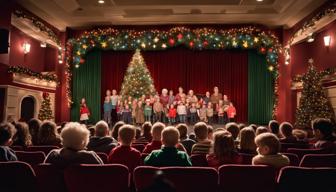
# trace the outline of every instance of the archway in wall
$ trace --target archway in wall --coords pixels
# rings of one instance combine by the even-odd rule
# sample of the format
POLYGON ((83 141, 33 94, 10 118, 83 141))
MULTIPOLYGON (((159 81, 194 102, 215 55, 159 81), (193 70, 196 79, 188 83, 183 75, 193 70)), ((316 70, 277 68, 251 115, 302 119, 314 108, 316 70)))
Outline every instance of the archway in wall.
POLYGON ((26 121, 26 122, 33 118, 34 118, 35 108, 35 100, 33 96, 28 96, 24 98, 21 103, 21 109, 20 120, 26 121))

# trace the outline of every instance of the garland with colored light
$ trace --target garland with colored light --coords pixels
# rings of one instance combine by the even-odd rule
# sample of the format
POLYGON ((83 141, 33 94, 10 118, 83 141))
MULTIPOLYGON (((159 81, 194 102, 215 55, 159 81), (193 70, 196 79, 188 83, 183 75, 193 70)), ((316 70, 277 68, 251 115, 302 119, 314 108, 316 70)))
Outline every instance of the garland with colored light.
POLYGON ((111 28, 99 29, 84 32, 78 39, 69 39, 67 43, 66 53, 67 57, 67 70, 66 74, 67 80, 67 92, 69 104, 71 104, 71 91, 70 84, 72 75, 71 71, 73 67, 77 68, 85 62, 84 57, 88 52, 94 48, 98 48, 104 50, 133 50, 137 49, 148 50, 163 50, 181 45, 191 49, 200 50, 209 49, 213 50, 226 49, 255 49, 261 54, 265 54, 268 68, 273 75, 275 88, 274 91, 274 99, 273 118, 275 118, 277 112, 278 94, 278 58, 281 51, 281 45, 276 37, 273 33, 264 31, 258 28, 250 26, 246 27, 234 28, 226 30, 218 30, 210 28, 202 28, 192 29, 185 27, 176 27, 169 30, 146 30, 142 31, 130 30, 120 30, 111 28))
POLYGON ((53 82, 59 83, 57 75, 53 73, 48 73, 44 74, 37 72, 35 72, 27 68, 18 66, 12 66, 10 67, 9 67, 7 72, 9 73, 25 75, 36 78, 42 80, 53 82))

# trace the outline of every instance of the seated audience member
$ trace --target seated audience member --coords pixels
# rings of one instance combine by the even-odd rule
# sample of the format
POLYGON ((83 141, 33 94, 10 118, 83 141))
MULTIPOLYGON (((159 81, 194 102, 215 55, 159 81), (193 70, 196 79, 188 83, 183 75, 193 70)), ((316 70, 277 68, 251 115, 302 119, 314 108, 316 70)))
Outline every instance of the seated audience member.
POLYGON ((30 134, 32 138, 32 144, 34 145, 38 145, 38 136, 39 130, 41 126, 41 122, 42 123, 39 119, 34 118, 30 120, 29 119, 28 125, 30 134))
POLYGON ((239 139, 240 137, 239 152, 241 153, 252 154, 256 154, 256 145, 254 141, 255 139, 255 131, 250 127, 244 127, 240 132, 240 134, 239 139))
POLYGON ((189 135, 189 139, 194 140, 196 143, 196 137, 195 133, 190 133, 189 135))
POLYGON ((252 163, 254 165, 268 165, 278 169, 279 168, 286 166, 288 166, 290 162, 288 158, 288 157, 285 156, 281 154, 279 154, 280 148, 280 144, 279 140, 275 134, 269 133, 263 133, 255 137, 255 142, 257 146, 257 150, 258 154, 254 158, 253 156, 252 163))
POLYGON ((159 150, 155 150, 150 153, 145 159, 144 161, 145 165, 162 167, 169 166, 190 166, 192 165, 188 155, 184 152, 183 151, 179 151, 175 146, 178 144, 179 140, 179 133, 177 129, 171 126, 167 126, 162 132, 162 141, 163 147, 159 150))
POLYGON ((108 158, 108 162, 111 163, 123 164, 123 165, 127 166, 131 173, 139 164, 140 166, 141 153, 136 149, 132 147, 131 146, 131 145, 135 138, 135 130, 134 126, 126 124, 126 125, 121 126, 118 133, 118 140, 120 144, 120 145, 114 148, 110 153, 108 158))
POLYGON ((90 139, 87 147, 89 151, 101 152, 109 154, 112 149, 118 145, 117 140, 113 139, 110 135, 109 137, 109 127, 107 123, 105 121, 101 120, 102 121, 97 122, 95 126, 95 136, 90 137, 90 139))
POLYGON ((29 132, 29 129, 27 124, 23 122, 18 122, 15 124, 16 132, 16 133, 13 138, 13 144, 11 145, 17 146, 21 146, 25 147, 30 146, 32 145, 31 136, 29 132))
POLYGON ((86 147, 89 141, 89 132, 84 125, 78 124, 80 123, 71 122, 66 124, 61 133, 61 140, 63 148, 59 149, 55 149, 50 152, 45 159, 44 163, 48 163, 56 165, 57 167, 64 168, 71 165, 78 164, 103 164, 103 162, 95 152, 91 151, 86 151, 86 147))
POLYGON ((208 129, 206 123, 202 122, 199 122, 194 125, 194 131, 196 135, 196 139, 197 141, 195 145, 193 145, 192 149, 191 154, 208 154, 212 146, 212 144, 210 140, 208 140, 208 129))
POLYGON ((180 136, 180 142, 184 147, 189 155, 191 154, 192 147, 196 142, 193 140, 188 138, 187 133, 188 128, 186 124, 181 123, 177 125, 176 128, 179 132, 180 136))
POLYGON ((268 128, 269 129, 271 133, 275 134, 278 138, 282 138, 281 137, 279 130, 279 125, 278 121, 274 120, 270 120, 272 121, 269 121, 268 128))
POLYGON ((15 132, 16 131, 14 126, 10 123, 3 123, 1 124, 0 125, 0 162, 15 161, 17 161, 17 159, 16 155, 14 151, 7 146, 10 146, 12 143, 12 137, 14 136, 15 132))
POLYGON ((152 126, 151 122, 145 122, 142 126, 142 130, 143 132, 141 136, 138 140, 135 141, 137 142, 151 142, 152 138, 151 132, 152 126))
POLYGON ((117 121, 113 127, 112 132, 112 137, 116 140, 118 140, 118 132, 121 126, 125 125, 126 124, 122 121, 118 121, 118 123, 117 121))
POLYGON ((235 142, 235 146, 238 147, 239 143, 239 141, 237 140, 239 133, 240 129, 239 131, 239 127, 237 123, 233 122, 226 124, 226 130, 230 132, 235 142))
POLYGON ((269 132, 268 128, 267 128, 263 126, 259 126, 256 130, 256 136, 261 134, 264 133, 268 133, 269 132))
POLYGON ((163 123, 157 122, 153 124, 152 129, 152 139, 151 143, 148 143, 145 148, 143 152, 148 154, 155 150, 161 149, 162 144, 161 139, 161 133, 165 127, 165 125, 163 123))
POLYGON ((309 142, 308 138, 307 137, 308 135, 306 131, 299 129, 294 129, 292 132, 292 133, 296 138, 298 143, 303 144, 308 144, 309 142))
POLYGON ((254 131, 256 131, 258 126, 255 124, 251 124, 248 126, 254 129, 254 131))
POLYGON ((320 118, 316 118, 312 123, 313 130, 314 132, 315 138, 317 141, 314 146, 317 148, 325 149, 327 153, 328 152, 331 152, 335 147, 335 143, 334 143, 336 140, 335 136, 333 134, 333 129, 334 129, 333 125, 329 119, 320 118))
POLYGON ((41 145, 48 145, 61 146, 61 140, 58 134, 57 133, 57 127, 55 123, 50 121, 44 121, 41 126, 39 132, 38 144, 41 145))
POLYGON ((240 123, 238 124, 239 130, 241 130, 247 126, 243 123, 240 123))
POLYGON ((292 134, 293 128, 291 124, 287 122, 283 122, 282 124, 281 122, 280 128, 280 132, 283 137, 280 140, 281 143, 297 143, 297 141, 296 137, 292 134))
POLYGON ((242 162, 242 158, 237 152, 235 148, 234 141, 233 137, 231 133, 227 131, 218 131, 214 134, 213 153, 207 155, 208 166, 216 168, 224 164, 239 164, 242 162))
POLYGON ((136 130, 135 140, 138 140, 141 136, 141 128, 137 127, 135 128, 136 130))
POLYGON ((213 126, 209 125, 207 125, 208 131, 208 138, 209 140, 213 140, 213 135, 214 129, 213 131, 213 126))

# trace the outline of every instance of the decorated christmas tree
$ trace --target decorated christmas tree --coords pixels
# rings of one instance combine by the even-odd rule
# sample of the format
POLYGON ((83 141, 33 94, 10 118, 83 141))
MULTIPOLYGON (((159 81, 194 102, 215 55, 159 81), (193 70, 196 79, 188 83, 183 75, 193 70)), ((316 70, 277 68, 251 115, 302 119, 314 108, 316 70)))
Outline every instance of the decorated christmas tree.
POLYGON ((124 78, 121 89, 121 94, 123 98, 128 98, 126 97, 130 96, 133 98, 139 98, 143 95, 155 95, 156 91, 150 73, 140 52, 141 51, 137 49, 134 54, 128 67, 125 75, 124 78))
POLYGON ((324 71, 321 72, 317 71, 313 64, 313 60, 311 58, 309 61, 309 66, 307 71, 301 78, 303 85, 302 95, 301 96, 299 106, 296 112, 296 127, 307 128, 311 126, 311 122, 316 118, 326 118, 330 119, 334 122, 335 115, 333 109, 329 100, 322 86, 322 78, 328 73, 324 71))
POLYGON ((50 98, 48 93, 44 92, 43 95, 43 99, 41 107, 39 111, 38 118, 38 119, 43 120, 49 120, 53 118, 52 113, 51 107, 50 98))

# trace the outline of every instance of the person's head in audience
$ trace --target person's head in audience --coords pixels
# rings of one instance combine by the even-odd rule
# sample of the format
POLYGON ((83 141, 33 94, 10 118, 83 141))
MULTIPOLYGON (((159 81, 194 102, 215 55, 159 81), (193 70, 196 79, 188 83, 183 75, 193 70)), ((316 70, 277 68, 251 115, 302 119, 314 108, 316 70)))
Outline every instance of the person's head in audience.
POLYGON ((12 139, 16 132, 16 130, 14 126, 10 123, 1 123, 0 126, 0 146, 8 146, 12 145, 13 141, 12 139))
POLYGON ((141 190, 141 192, 175 192, 176 190, 174 184, 165 177, 164 173, 160 170, 155 173, 155 175, 152 184, 145 189, 141 190))
POLYGON ((260 134, 269 132, 268 128, 263 126, 259 126, 256 130, 256 135, 260 135, 260 134))
POLYGON ((268 127, 271 132, 272 133, 278 136, 279 138, 279 125, 278 121, 274 120, 270 120, 272 121, 269 121, 268 127))
POLYGON ((104 137, 109 135, 109 127, 107 123, 105 121, 101 120, 102 121, 98 121, 95 126, 95 136, 98 137, 104 137))
POLYGON ((141 136, 141 128, 137 127, 135 127, 136 133, 135 139, 138 140, 141 136))
POLYGON ((176 128, 179 132, 180 136, 180 140, 182 141, 188 138, 187 134, 188 128, 188 126, 186 124, 182 123, 181 123, 177 125, 176 128))
POLYGON ((151 132, 152 126, 151 122, 147 122, 149 121, 145 122, 142 126, 142 128, 143 132, 142 137, 149 142, 151 142, 152 138, 151 132))
POLYGON ((333 135, 333 130, 334 128, 332 122, 328 119, 322 118, 318 118, 314 120, 313 119, 312 126, 314 133, 316 139, 319 140, 331 141, 335 140, 335 139, 333 135))
POLYGON ((64 148, 72 150, 77 151, 85 150, 88 143, 90 134, 89 130, 82 125, 78 123, 74 122, 71 122, 66 124, 61 133, 61 142, 64 148))
POLYGON ((213 133, 214 131, 212 126, 211 125, 207 125, 208 133, 208 138, 209 140, 213 140, 213 133))
POLYGON ((112 132, 112 137, 117 140, 118 138, 118 132, 120 127, 126 124, 122 121, 118 121, 113 127, 112 132))
POLYGON ((233 138, 235 139, 233 140, 236 140, 239 134, 239 128, 237 123, 232 122, 227 124, 226 125, 226 130, 230 132, 231 133, 233 138))
POLYGON ((261 134, 256 136, 255 141, 257 148, 257 152, 261 155, 265 155, 263 156, 270 155, 275 155, 279 153, 280 149, 280 142, 276 135, 272 133, 263 133, 261 134))
POLYGON ((126 125, 121 126, 118 132, 118 141, 120 142, 121 146, 130 146, 135 139, 135 130, 134 126, 128 124, 124 124, 126 125))
POLYGON ((38 135, 41 124, 41 121, 39 119, 33 118, 28 121, 29 131, 31 135, 32 139, 32 143, 35 145, 37 144, 38 140, 38 135))
POLYGON ((241 130, 247 126, 243 123, 240 123, 238 124, 239 130, 241 130))
POLYGON ((90 137, 96 136, 95 135, 95 126, 90 126, 88 129, 90 133, 90 137))
POLYGON ((189 139, 196 141, 196 137, 195 133, 190 133, 189 135, 189 139))
POLYGON ((244 153, 255 153, 256 151, 256 145, 254 141, 255 139, 255 131, 250 127, 244 127, 240 132, 240 137, 239 135, 240 141, 240 151, 244 153))
POLYGON ((153 124, 151 132, 152 132, 152 141, 161 141, 161 134, 163 130, 165 127, 165 125, 164 124, 160 122, 157 122, 153 124))
POLYGON ((297 139, 299 141, 303 141, 307 140, 308 134, 307 136, 307 132, 301 129, 294 129, 292 133, 297 139))
POLYGON ((213 152, 215 156, 220 162, 224 162, 226 160, 224 159, 231 158, 233 154, 234 152, 235 154, 235 148, 234 139, 232 135, 229 131, 218 131, 214 133, 214 135, 213 152))
POLYGON ((206 123, 202 122, 199 122, 194 125, 194 130, 196 137, 197 142, 200 142, 208 140, 208 128, 206 123))
POLYGON ((280 124, 280 131, 281 135, 285 138, 294 137, 292 133, 293 129, 292 123, 291 125, 289 122, 284 122, 280 124))
POLYGON ((22 122, 18 122, 15 124, 16 132, 16 133, 13 138, 13 145, 24 146, 24 147, 32 145, 31 134, 30 136, 28 125, 26 123, 22 122))
POLYGON ((251 124, 248 126, 254 129, 255 132, 257 130, 258 126, 255 124, 251 124))
POLYGON ((178 131, 175 127, 171 126, 167 126, 162 132, 162 136, 161 134, 162 140, 161 138, 162 144, 166 147, 174 147, 178 144, 180 136, 178 131))
POLYGON ((44 121, 41 126, 39 133, 38 142, 39 145, 59 145, 60 143, 60 139, 58 134, 57 133, 57 126, 54 122, 50 121, 44 121))

